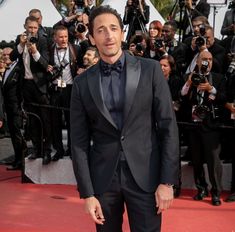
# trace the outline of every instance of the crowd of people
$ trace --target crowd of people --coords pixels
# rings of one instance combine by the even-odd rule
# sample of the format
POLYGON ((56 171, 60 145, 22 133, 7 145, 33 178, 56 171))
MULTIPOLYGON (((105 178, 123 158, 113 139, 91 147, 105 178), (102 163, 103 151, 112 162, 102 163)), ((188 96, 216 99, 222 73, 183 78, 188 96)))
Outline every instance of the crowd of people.
MULTIPOLYGON (((144 0, 128 0, 126 4, 123 21, 129 28, 126 38, 122 43, 122 49, 126 51, 133 56, 148 58, 159 62, 170 90, 173 106, 178 123, 180 143, 187 145, 194 172, 194 178, 198 193, 194 196, 194 200, 201 200, 209 194, 208 183, 206 182, 203 164, 206 162, 211 186, 212 205, 219 206, 221 202, 220 197, 222 189, 222 171, 221 156, 227 152, 232 160, 232 167, 231 194, 227 200, 235 202, 235 144, 232 140, 235 133, 234 127, 235 113, 235 45, 234 41, 235 29, 234 23, 235 1, 231 2, 230 9, 225 15, 221 33, 225 38, 221 40, 214 37, 214 28, 208 23, 209 5, 205 0, 195 1, 186 0, 184 4, 185 14, 180 22, 170 19, 163 24, 157 19, 149 22, 149 7, 144 0), (176 37, 179 29, 183 31, 183 37, 176 37), (145 26, 149 24, 149 29, 145 26)), ((15 154, 15 160, 9 170, 14 170, 22 168, 24 158, 33 159, 42 158, 43 165, 47 165, 52 161, 57 161, 65 156, 71 156, 70 121, 70 102, 73 83, 83 72, 99 62, 100 57, 90 35, 93 25, 89 25, 89 16, 95 8, 93 0, 81 1, 75 1, 71 0, 67 16, 51 27, 44 27, 42 23, 42 15, 39 9, 31 9, 24 23, 25 32, 17 36, 14 47, 6 47, 1 50, 0 59, 1 96, 0 101, 0 128, 4 123, 4 113, 7 118, 7 123, 15 154), (64 126, 68 130, 67 149, 65 149, 62 140, 62 130, 64 126), (28 152, 26 139, 32 140, 33 149, 28 152), (27 118, 24 135, 22 133, 22 117, 27 118), (57 152, 51 157, 52 148, 57 152)), ((175 186, 175 196, 179 195, 181 182, 179 173, 179 184, 175 186)))

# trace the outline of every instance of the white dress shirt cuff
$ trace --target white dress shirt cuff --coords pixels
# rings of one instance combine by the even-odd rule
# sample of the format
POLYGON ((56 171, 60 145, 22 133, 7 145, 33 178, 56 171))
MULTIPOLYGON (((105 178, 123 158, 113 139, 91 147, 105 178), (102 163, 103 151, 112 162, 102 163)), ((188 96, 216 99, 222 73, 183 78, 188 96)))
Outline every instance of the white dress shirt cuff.
POLYGON ((40 53, 38 51, 34 54, 32 54, 33 58, 35 61, 36 63, 40 58, 40 53))
POLYGON ((22 45, 20 44, 17 45, 17 49, 20 55, 21 54, 22 54, 24 50, 24 47, 20 46, 22 45))

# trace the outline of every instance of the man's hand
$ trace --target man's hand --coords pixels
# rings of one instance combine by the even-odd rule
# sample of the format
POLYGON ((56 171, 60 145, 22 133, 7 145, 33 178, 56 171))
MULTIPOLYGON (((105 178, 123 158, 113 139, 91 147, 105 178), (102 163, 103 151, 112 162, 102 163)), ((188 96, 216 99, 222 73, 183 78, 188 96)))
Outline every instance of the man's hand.
POLYGON ((230 110, 231 113, 235 113, 235 107, 234 103, 226 103, 225 106, 228 110, 230 110))
POLYGON ((101 206, 97 198, 93 197, 89 197, 85 199, 85 210, 91 217, 94 222, 98 224, 103 225, 105 220, 102 211, 101 206))
POLYGON ((0 120, 0 129, 3 125, 3 121, 0 120))
POLYGON ((27 42, 27 35, 28 34, 24 33, 20 35, 20 44, 23 48, 24 46, 27 42))
POLYGON ((163 184, 160 184, 157 189, 155 193, 156 205, 157 208, 158 206, 158 210, 157 214, 159 214, 163 211, 169 208, 173 202, 174 195, 173 194, 173 188, 174 187, 163 184))
POLYGON ((203 91, 207 91, 208 92, 212 90, 213 86, 212 87, 208 81, 204 82, 206 83, 200 83, 198 87, 199 90, 203 91))

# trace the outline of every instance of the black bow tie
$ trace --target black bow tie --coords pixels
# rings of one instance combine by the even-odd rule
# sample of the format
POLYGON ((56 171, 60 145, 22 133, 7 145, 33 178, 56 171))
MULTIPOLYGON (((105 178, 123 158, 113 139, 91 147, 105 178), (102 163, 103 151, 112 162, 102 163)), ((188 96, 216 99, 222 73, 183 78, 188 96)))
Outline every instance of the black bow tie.
POLYGON ((119 60, 113 64, 109 64, 104 62, 101 62, 101 66, 102 70, 105 75, 110 75, 111 73, 111 71, 115 71, 119 73, 121 73, 122 69, 122 65, 120 60, 119 60))
POLYGON ((68 47, 62 48, 64 47, 57 47, 57 50, 66 50, 67 48, 68 47))

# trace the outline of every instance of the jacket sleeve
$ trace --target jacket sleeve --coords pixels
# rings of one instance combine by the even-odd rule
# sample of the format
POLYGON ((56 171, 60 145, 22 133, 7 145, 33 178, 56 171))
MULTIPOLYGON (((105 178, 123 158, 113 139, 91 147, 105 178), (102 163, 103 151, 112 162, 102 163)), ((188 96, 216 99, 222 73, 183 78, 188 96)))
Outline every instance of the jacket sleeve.
POLYGON ((179 145, 178 130, 174 111, 173 109, 171 96, 169 88, 167 82, 164 77, 160 66, 158 61, 155 66, 153 81, 153 96, 154 98, 153 103, 153 107, 154 117, 156 125, 159 142, 161 158, 161 176, 160 183, 164 183, 177 184, 179 180, 177 179, 179 170, 179 145))
POLYGON ((70 112, 71 138, 72 158, 74 170, 75 175, 79 192, 81 198, 85 198, 94 195, 94 192, 89 169, 89 161, 88 156, 90 148, 90 135, 89 131, 88 120, 82 100, 80 92, 80 88, 79 84, 80 78, 75 80, 72 91, 70 112))

